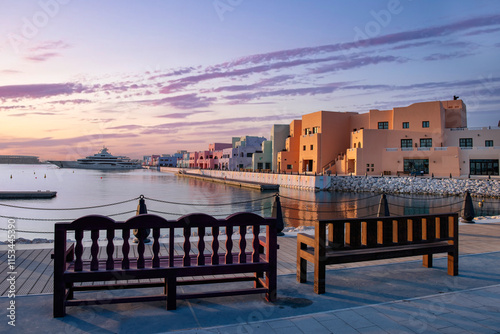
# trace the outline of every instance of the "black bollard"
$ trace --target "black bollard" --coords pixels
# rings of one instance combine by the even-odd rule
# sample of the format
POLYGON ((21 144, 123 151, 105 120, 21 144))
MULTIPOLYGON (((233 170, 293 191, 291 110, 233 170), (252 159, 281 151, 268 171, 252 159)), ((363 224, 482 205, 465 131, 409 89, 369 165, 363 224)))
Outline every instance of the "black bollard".
POLYGON ((474 223, 473 218, 474 220, 475 214, 471 196, 470 195, 469 191, 466 191, 461 211, 461 218, 467 223, 474 223))
POLYGON ((284 228, 284 224, 281 206, 280 201, 279 194, 276 194, 275 199, 275 201, 272 208, 272 217, 277 219, 277 235, 280 236, 284 236, 284 233, 282 232, 284 228))
POLYGON ((385 194, 382 194, 380 198, 378 212, 377 217, 391 216, 390 215, 389 208, 386 196, 385 194))
MULTIPOLYGON (((151 241, 148 237, 150 233, 150 229, 135 229, 134 228, 133 233, 135 237, 133 241, 134 243, 138 243, 140 238, 144 240, 144 243, 148 243, 151 241)), ((145 214, 147 214, 147 209, 143 195, 140 195, 139 202, 138 207, 137 205, 136 215, 145 214)))

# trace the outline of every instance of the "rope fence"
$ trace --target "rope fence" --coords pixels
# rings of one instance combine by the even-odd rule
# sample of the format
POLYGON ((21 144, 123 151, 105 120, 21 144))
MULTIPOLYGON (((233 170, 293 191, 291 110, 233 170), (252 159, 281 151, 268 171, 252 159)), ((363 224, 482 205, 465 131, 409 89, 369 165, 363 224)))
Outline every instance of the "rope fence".
MULTIPOLYGON (((332 214, 340 214, 350 212, 357 212, 357 218, 364 218, 377 216, 376 207, 380 206, 381 202, 373 199, 381 197, 381 193, 353 199, 330 201, 316 201, 281 195, 273 194, 249 200, 219 203, 192 203, 171 201, 147 197, 142 195, 131 199, 106 204, 84 207, 54 208, 30 207, 0 203, 0 206, 24 210, 57 211, 66 211, 85 210, 110 207, 128 203, 139 200, 145 200, 163 205, 169 205, 193 207, 209 207, 217 210, 221 207, 228 206, 238 206, 242 207, 230 212, 204 212, 215 217, 226 217, 241 209, 241 211, 259 213, 273 210, 273 216, 277 200, 280 199, 282 203, 278 207, 284 211, 283 218, 292 221, 313 222, 319 219, 326 219, 318 216, 332 214), (292 212, 296 212, 302 217, 293 217, 292 212), (339 207, 347 203, 348 207, 339 207), (329 205, 331 207, 326 210, 325 205, 329 205), (250 208, 243 206, 251 204, 250 208), (312 202, 316 205, 307 205, 312 202), (273 198, 273 203, 269 205, 273 198)), ((440 199, 448 199, 453 196, 431 197, 427 198, 402 196, 395 194, 388 194, 387 197, 391 197, 395 200, 388 200, 387 204, 392 214, 405 215, 412 211, 420 213, 425 211, 448 208, 447 212, 461 212, 464 198, 447 204, 425 206, 425 205, 416 206, 397 202, 402 201, 422 201, 435 202, 440 199)), ((12 219, 25 221, 58 222, 72 221, 78 218, 48 218, 28 217, 2 214, 0 218, 12 219)), ((182 213, 154 208, 148 208, 147 212, 161 215, 180 216, 188 214, 189 212, 182 213)), ((136 209, 117 213, 104 214, 111 217, 135 214, 136 209)), ((15 230, 22 233, 44 233, 51 234, 54 232, 23 230, 15 230)), ((487 201, 479 201, 484 205, 499 204, 499 202, 487 201)), ((492 211, 484 210, 480 204, 479 212, 500 212, 498 208, 492 211)), ((4 228, 0 228, 1 231, 8 231, 4 228)))

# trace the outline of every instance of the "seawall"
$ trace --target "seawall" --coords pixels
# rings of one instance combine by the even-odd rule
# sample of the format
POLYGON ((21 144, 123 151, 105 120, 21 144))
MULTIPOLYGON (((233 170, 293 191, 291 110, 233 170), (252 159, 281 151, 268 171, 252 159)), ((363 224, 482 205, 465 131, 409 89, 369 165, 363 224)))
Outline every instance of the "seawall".
MULTIPOLYGON (((401 176, 403 177, 358 176, 298 175, 223 171, 217 170, 188 169, 188 173, 216 178, 268 184, 276 184, 282 187, 310 191, 368 192, 383 193, 422 194, 449 196, 462 196, 467 189, 472 196, 481 197, 500 198, 500 178, 496 177, 491 179, 483 178, 438 178, 401 176)), ((175 168, 161 167, 159 171, 177 173, 182 169, 175 168)))

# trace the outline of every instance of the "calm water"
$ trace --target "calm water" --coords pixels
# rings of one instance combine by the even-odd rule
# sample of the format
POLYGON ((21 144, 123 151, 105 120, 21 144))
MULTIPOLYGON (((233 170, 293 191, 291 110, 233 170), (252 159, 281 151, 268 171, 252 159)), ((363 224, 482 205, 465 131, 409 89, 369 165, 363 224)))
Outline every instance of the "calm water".
MULTIPOLYGON (((0 190, 46 190, 57 191, 57 198, 42 200, 0 200, 0 227, 5 229, 9 216, 16 220, 17 236, 29 239, 38 238, 52 238, 53 225, 55 221, 70 220, 89 214, 111 215, 116 220, 125 220, 134 215, 140 194, 146 196, 146 204, 149 211, 169 219, 175 219, 182 215, 195 212, 204 212, 221 218, 238 211, 251 211, 264 216, 270 216, 274 200, 272 192, 263 192, 180 177, 174 174, 147 170, 122 171, 118 172, 106 171, 60 169, 52 165, 0 165, 0 190), (128 202, 99 208, 83 209, 87 207, 123 202, 128 202), (40 208, 52 210, 29 209, 25 208, 40 208), (23 207, 16 208, 7 205, 23 207), (35 231, 30 233, 21 231, 35 231)), ((353 194, 349 193, 311 192, 282 188, 280 193, 286 225, 295 227, 303 225, 310 226, 314 220, 319 219, 346 217, 376 216, 380 195, 368 193, 353 194)), ((461 198, 457 197, 439 198, 432 196, 388 195, 391 214, 408 214, 449 212, 458 211, 461 207, 461 198)), ((486 198, 483 208, 477 208, 477 215, 500 215, 500 201, 486 198)), ((6 231, 0 229, 0 240, 6 240, 6 231)))

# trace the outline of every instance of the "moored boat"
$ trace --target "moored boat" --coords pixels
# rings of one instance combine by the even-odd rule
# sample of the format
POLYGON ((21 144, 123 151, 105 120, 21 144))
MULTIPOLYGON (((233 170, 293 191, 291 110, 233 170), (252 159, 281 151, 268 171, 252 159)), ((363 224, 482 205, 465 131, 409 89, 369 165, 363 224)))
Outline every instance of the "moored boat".
POLYGON ((127 157, 123 156, 115 156, 109 153, 107 148, 103 147, 100 152, 92 156, 88 156, 85 158, 79 159, 75 161, 48 161, 51 163, 61 168, 89 169, 106 170, 123 170, 140 169, 143 167, 139 161, 134 161, 127 157))

